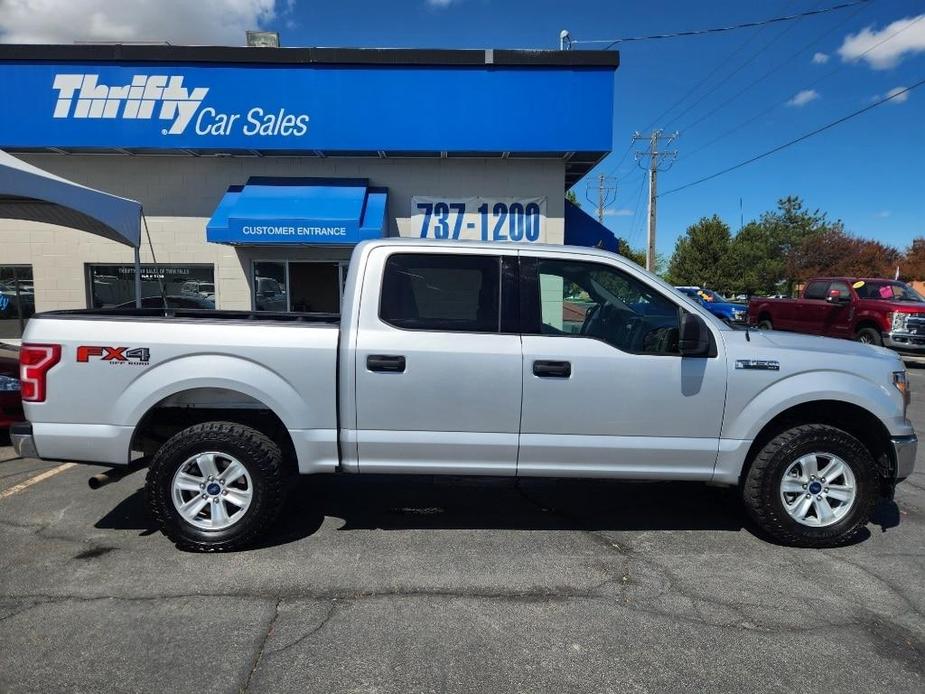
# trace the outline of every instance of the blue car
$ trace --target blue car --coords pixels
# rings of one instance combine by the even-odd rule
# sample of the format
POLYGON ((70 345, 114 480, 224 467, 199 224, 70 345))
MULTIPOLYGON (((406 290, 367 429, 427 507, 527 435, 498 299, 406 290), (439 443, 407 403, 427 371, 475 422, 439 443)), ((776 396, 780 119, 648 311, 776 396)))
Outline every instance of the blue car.
POLYGON ((729 324, 745 324, 747 320, 747 306, 743 304, 733 303, 729 301, 723 296, 712 290, 688 286, 680 286, 675 288, 699 303, 714 315, 729 324))

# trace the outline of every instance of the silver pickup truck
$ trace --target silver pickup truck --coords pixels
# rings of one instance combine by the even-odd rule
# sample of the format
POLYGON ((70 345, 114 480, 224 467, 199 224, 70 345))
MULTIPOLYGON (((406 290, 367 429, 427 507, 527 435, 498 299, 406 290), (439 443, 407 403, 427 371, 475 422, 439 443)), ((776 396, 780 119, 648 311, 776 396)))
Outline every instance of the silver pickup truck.
POLYGON ((22 391, 28 422, 10 433, 19 455, 120 466, 148 463, 147 495, 151 511, 166 534, 182 548, 214 551, 236 548, 251 542, 274 521, 294 474, 362 473, 540 476, 696 481, 738 487, 748 514, 769 537, 786 544, 819 547, 843 543, 867 523, 873 504, 913 471, 917 440, 907 416, 909 385, 900 357, 887 349, 811 336, 731 329, 670 286, 617 255, 583 248, 388 240, 357 245, 348 274, 341 316, 160 309, 60 311, 35 315, 27 327, 21 354, 22 391))

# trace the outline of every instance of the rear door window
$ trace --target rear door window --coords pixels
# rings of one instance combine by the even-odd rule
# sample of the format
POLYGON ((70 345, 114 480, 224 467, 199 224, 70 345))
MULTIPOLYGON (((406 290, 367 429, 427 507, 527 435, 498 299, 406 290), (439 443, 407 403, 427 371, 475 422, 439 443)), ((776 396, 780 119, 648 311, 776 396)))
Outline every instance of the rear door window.
POLYGON ((434 253, 422 254, 400 254, 392 254, 387 260, 384 272, 380 305, 380 319, 399 328, 412 330, 498 333, 500 329, 500 256, 434 253))
POLYGON ((828 281, 813 281, 808 284, 804 293, 804 299, 816 299, 823 300, 826 296, 826 290, 828 285, 828 281))

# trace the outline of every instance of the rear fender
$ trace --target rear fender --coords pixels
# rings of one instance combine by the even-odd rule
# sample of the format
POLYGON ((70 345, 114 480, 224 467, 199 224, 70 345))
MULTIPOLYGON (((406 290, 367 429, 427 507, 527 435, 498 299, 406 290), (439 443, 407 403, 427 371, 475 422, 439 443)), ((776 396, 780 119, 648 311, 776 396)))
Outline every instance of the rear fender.
MULTIPOLYGON (((216 354, 200 355, 181 357, 154 366, 130 384, 115 402, 113 421, 123 426, 136 426, 150 409, 168 397, 195 388, 219 388, 240 392, 266 405, 290 430, 322 426, 321 418, 290 384, 275 372, 254 362, 234 356, 216 354)), ((328 404, 333 415, 334 402, 328 404)))

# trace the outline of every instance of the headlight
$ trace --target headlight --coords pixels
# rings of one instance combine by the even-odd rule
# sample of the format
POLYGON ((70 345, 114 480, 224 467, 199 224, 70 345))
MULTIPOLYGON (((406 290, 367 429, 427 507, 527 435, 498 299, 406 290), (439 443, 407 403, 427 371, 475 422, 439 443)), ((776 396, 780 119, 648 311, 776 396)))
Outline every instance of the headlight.
POLYGON ((907 332, 907 321, 910 314, 901 312, 896 312, 892 314, 892 332, 907 332))
POLYGON ((892 373, 892 381, 894 386, 899 390, 903 397, 904 407, 904 414, 911 400, 911 383, 908 378, 906 371, 898 371, 892 373))
POLYGON ((747 311, 743 310, 733 310, 732 315, 733 320, 738 321, 744 321, 747 315, 747 311))
POLYGON ((16 378, 11 377, 4 375, 0 375, 0 392, 20 392, 21 388, 20 381, 16 378))

